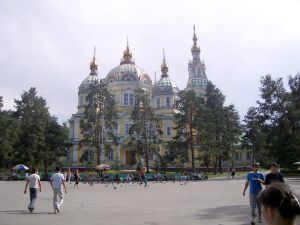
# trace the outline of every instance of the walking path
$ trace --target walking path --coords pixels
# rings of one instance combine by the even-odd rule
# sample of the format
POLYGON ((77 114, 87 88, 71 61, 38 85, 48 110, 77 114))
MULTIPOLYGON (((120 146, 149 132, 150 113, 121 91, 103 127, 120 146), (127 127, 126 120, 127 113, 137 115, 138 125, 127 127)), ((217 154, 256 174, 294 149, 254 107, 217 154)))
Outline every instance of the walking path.
MULTIPOLYGON (((244 179, 225 179, 209 181, 190 182, 185 185, 180 185, 178 182, 165 184, 149 182, 147 188, 136 184, 131 184, 119 186, 115 190, 110 184, 107 188, 103 185, 97 184, 91 187, 86 184, 79 183, 79 188, 74 189, 72 185, 68 184, 68 192, 65 196, 65 202, 59 214, 53 214, 52 203, 52 191, 48 182, 42 182, 42 191, 39 195, 36 204, 36 209, 34 213, 30 213, 27 209, 28 201, 29 196, 23 194, 25 182, 19 181, 12 181, 8 182, 0 181, 0 225, 40 225, 44 224, 67 225, 75 225, 79 224, 90 225, 102 224, 105 225, 118 225, 122 224, 129 225, 198 225, 249 225, 250 220, 249 215, 250 214, 248 197, 243 197, 242 192, 244 185, 244 179)), ((300 178, 291 178, 286 181, 293 187, 297 194, 300 194, 300 178)))

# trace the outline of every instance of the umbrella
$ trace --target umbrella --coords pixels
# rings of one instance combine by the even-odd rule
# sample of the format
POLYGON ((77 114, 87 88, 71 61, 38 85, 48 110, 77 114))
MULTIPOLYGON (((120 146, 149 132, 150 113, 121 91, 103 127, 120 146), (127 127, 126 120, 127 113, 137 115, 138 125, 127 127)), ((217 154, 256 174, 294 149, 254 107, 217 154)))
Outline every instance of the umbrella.
POLYGON ((17 165, 11 169, 18 170, 28 170, 30 169, 26 166, 22 164, 19 164, 17 165))
POLYGON ((105 164, 99 164, 101 165, 97 165, 95 168, 98 170, 102 170, 106 169, 107 170, 111 169, 111 165, 105 164))

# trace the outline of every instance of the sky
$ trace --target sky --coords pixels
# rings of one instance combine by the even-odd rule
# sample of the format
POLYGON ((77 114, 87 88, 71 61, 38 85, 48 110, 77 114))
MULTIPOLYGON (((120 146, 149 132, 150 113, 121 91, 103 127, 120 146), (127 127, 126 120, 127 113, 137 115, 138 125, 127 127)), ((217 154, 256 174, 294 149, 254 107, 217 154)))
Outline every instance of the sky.
POLYGON ((35 0, 19 1, 15 0, 0 0, 0 94, 4 100, 4 109, 14 109, 14 99, 21 100, 21 94, 32 87, 36 87, 38 95, 46 99, 51 114, 57 117, 60 123, 66 121, 77 111, 77 96, 79 84, 90 74, 89 64, 92 59, 95 45, 99 77, 104 79, 110 70, 119 65, 128 37, 129 45, 136 63, 140 67, 154 80, 155 73, 160 77, 160 68, 164 49, 170 77, 180 89, 185 89, 188 78, 188 62, 192 57, 190 50, 192 46, 193 28, 195 24, 198 41, 201 51, 200 58, 205 61, 207 77, 221 90, 226 97, 225 105, 234 104, 242 119, 249 107, 254 106, 259 98, 259 89, 261 76, 271 74, 273 78, 283 77, 287 84, 288 76, 300 73, 300 1, 294 0, 279 1, 275 0, 137 0, 35 0))

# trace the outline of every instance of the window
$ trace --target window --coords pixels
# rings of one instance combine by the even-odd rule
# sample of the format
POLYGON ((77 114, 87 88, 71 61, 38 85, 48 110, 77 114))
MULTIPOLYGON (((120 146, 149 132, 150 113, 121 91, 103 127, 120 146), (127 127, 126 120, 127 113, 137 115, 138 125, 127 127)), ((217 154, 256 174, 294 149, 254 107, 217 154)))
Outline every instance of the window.
POLYGON ((129 130, 131 126, 130 122, 129 124, 128 122, 126 125, 125 123, 125 135, 129 135, 129 130))
POLYGON ((171 136, 172 135, 172 131, 171 127, 167 127, 166 130, 166 132, 167 136, 171 136))
POLYGON ((83 99, 84 101, 83 97, 84 96, 79 96, 79 106, 83 106, 83 99))
POLYGON ((171 107, 171 99, 168 95, 168 97, 166 97, 166 107, 169 107, 167 108, 171 107))
POLYGON ((251 154, 252 153, 248 152, 246 154, 246 161, 251 161, 251 154))
POLYGON ((112 160, 115 158, 113 157, 114 155, 112 150, 108 153, 107 158, 107 159, 111 161, 112 160))
POLYGON ((72 150, 73 149, 69 148, 67 150, 67 155, 66 156, 67 160, 71 160, 71 152, 72 150))
POLYGON ((128 106, 128 93, 124 93, 124 106, 128 106))
POLYGON ((129 96, 129 103, 132 107, 134 104, 134 94, 130 93, 129 96))
POLYGON ((237 161, 241 161, 241 152, 235 152, 235 160, 237 161))
POLYGON ((133 106, 134 104, 135 99, 134 98, 134 94, 132 93, 124 93, 123 104, 125 106, 133 106))
POLYGON ((89 154, 89 160, 92 161, 93 161, 95 156, 94 151, 95 150, 90 149, 89 154))
POLYGON ((156 98, 156 108, 160 108, 160 98, 156 98))
POLYGON ((118 133, 118 123, 116 123, 114 127, 114 134, 117 135, 118 133))

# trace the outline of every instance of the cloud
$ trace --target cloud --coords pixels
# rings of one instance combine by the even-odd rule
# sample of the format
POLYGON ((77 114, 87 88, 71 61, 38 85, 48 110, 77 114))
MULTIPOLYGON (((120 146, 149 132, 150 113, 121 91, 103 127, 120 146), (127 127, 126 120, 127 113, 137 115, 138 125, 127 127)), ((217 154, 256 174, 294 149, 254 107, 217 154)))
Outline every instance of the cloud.
POLYGON ((186 1, 172 0, 160 1, 156 0, 149 2, 133 0, 129 1, 114 0, 110 1, 53 1, 47 0, 43 1, 31 0, 20 2, 5 0, 0 2, 0 73, 0 89, 5 101, 5 108, 13 108, 13 98, 20 99, 21 93, 33 86, 37 88, 38 93, 47 100, 51 113, 59 117, 62 122, 76 112, 78 87, 83 79, 89 74, 89 63, 92 59, 93 47, 97 45, 97 59, 99 66, 99 75, 103 77, 118 64, 126 45, 127 36, 137 65, 144 69, 154 80, 154 71, 159 71, 162 58, 162 48, 166 50, 166 59, 170 69, 170 76, 181 89, 185 87, 188 77, 187 64, 191 57, 190 48, 192 44, 192 28, 195 23, 201 51, 201 58, 205 60, 208 78, 220 88, 227 97, 226 103, 234 103, 242 115, 246 113, 248 107, 253 106, 259 95, 258 91, 260 76, 270 72, 276 77, 299 73, 300 67, 298 60, 300 56, 300 31, 297 24, 300 19, 298 1, 240 1, 236 0, 220 1, 186 1))

